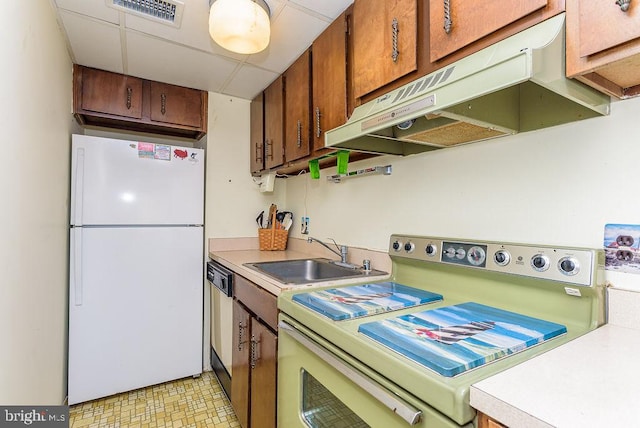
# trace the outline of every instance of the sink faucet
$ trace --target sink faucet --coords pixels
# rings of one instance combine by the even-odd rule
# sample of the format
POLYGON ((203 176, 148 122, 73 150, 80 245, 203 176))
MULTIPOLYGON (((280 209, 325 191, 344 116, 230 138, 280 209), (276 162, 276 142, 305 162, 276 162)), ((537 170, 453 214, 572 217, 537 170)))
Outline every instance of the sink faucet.
POLYGON ((348 249, 346 245, 338 246, 334 239, 330 238, 333 242, 336 247, 341 251, 339 252, 329 246, 325 243, 318 239, 313 237, 308 237, 307 240, 308 243, 317 242, 335 254, 339 256, 341 260, 340 262, 344 264, 348 264, 347 261, 347 253, 348 249))

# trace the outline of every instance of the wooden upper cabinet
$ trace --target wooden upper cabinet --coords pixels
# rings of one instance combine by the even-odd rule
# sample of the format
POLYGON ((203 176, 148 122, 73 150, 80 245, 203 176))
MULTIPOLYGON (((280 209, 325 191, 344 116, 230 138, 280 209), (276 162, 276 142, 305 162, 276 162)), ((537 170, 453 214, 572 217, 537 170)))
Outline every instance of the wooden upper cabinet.
POLYGON ((73 69, 74 114, 80 125, 90 125, 198 139, 206 134, 207 124, 207 92, 138 78, 96 69, 75 65, 73 69))
POLYGON ((590 1, 566 0, 567 16, 567 76, 573 77, 606 93, 621 98, 640 95, 640 22, 640 2, 631 0, 626 11, 614 1, 590 1))
POLYGON ((151 121, 201 128, 203 119, 202 112, 203 107, 202 102, 201 91, 184 87, 157 82, 150 82, 150 100, 151 104, 150 115, 151 121))
POLYGON ((96 69, 87 68, 83 71, 82 88, 79 101, 80 107, 84 110, 133 118, 142 118, 142 101, 143 83, 142 79, 96 69))
POLYGON ((281 166, 284 162, 284 90, 283 77, 279 76, 270 86, 265 89, 264 94, 264 145, 265 169, 269 169, 281 166))
POLYGON ((250 172, 255 175, 264 170, 264 108, 263 95, 261 92, 250 104, 250 172))
POLYGON ((430 32, 430 60, 434 62, 530 14, 547 6, 548 0, 521 0, 513 2, 504 2, 492 0, 429 0, 430 32))
POLYGON ((285 86, 285 158, 287 162, 293 161, 309 155, 310 153, 310 140, 311 132, 310 123, 311 71, 310 69, 311 53, 308 49, 284 72, 285 86))
POLYGON ((325 141, 325 132, 345 123, 348 115, 347 106, 347 24, 346 15, 342 13, 312 44, 312 86, 313 96, 312 119, 313 151, 317 152, 324 149, 325 141))
POLYGON ((387 84, 417 69, 417 29, 418 19, 417 0, 355 0, 353 12, 353 88, 355 98, 359 98, 366 94, 387 84))

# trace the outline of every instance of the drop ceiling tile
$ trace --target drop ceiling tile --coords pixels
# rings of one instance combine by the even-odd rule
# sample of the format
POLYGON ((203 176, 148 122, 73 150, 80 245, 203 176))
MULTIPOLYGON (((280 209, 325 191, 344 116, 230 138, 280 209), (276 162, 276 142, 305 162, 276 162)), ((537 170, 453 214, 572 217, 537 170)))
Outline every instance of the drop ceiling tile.
POLYGON ((217 45, 211 38, 208 31, 208 23, 209 9, 207 1, 187 1, 184 6, 181 26, 178 28, 131 14, 125 14, 125 24, 126 28, 154 36, 175 43, 212 53, 231 57, 239 61, 243 61, 247 55, 241 55, 230 52, 217 45))
POLYGON ((285 6, 283 10, 272 22, 271 42, 266 50, 248 57, 247 62, 275 72, 281 73, 310 46, 317 36, 327 27, 328 23, 303 12, 290 6, 285 6))
POLYGON ((220 91, 224 93, 251 100, 278 77, 279 73, 268 71, 246 64, 244 64, 233 77, 231 81, 220 91))
POLYGON ((219 92, 223 85, 229 78, 235 70, 239 63, 233 60, 177 45, 169 42, 132 31, 126 31, 127 59, 127 74, 168 83, 204 90, 219 92))
POLYGON ((311 10, 331 19, 332 20, 339 16, 349 5, 353 3, 353 0, 326 0, 322 1, 312 0, 290 0, 290 2, 311 10))
POLYGON ((119 24, 119 14, 117 10, 107 6, 104 0, 55 0, 55 2, 59 8, 74 12, 101 20, 116 24, 119 24))
POLYGON ((60 16, 70 41, 70 45, 73 53, 74 62, 79 64, 114 72, 123 73, 122 54, 120 40, 120 31, 118 26, 82 16, 74 13, 61 11, 60 16))

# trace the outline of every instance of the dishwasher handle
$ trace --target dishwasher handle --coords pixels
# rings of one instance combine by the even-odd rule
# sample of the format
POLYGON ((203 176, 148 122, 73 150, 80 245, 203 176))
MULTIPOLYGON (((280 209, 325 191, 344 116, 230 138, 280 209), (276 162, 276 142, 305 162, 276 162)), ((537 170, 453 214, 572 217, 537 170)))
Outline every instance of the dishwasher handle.
POLYGON ((343 361, 286 322, 280 320, 279 325, 279 333, 284 332, 301 345, 321 359, 329 364, 336 370, 358 385, 363 390, 386 407, 406 421, 409 425, 413 426, 419 423, 422 417, 422 411, 401 399, 383 387, 343 361))

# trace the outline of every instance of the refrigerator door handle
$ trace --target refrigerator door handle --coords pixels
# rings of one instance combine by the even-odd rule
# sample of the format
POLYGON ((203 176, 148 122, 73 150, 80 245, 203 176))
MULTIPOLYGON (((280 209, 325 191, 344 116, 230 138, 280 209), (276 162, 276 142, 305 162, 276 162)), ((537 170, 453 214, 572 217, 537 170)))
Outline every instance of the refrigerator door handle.
POLYGON ((85 152, 84 148, 78 148, 76 155, 76 164, 75 179, 73 184, 74 204, 73 208, 74 212, 74 217, 73 224, 77 226, 82 226, 83 208, 83 198, 84 176, 84 170, 85 152))
POLYGON ((74 302, 75 306, 82 306, 83 301, 82 266, 82 228, 80 227, 72 228, 73 232, 73 258, 72 262, 73 270, 71 273, 72 277, 74 294, 74 302))

